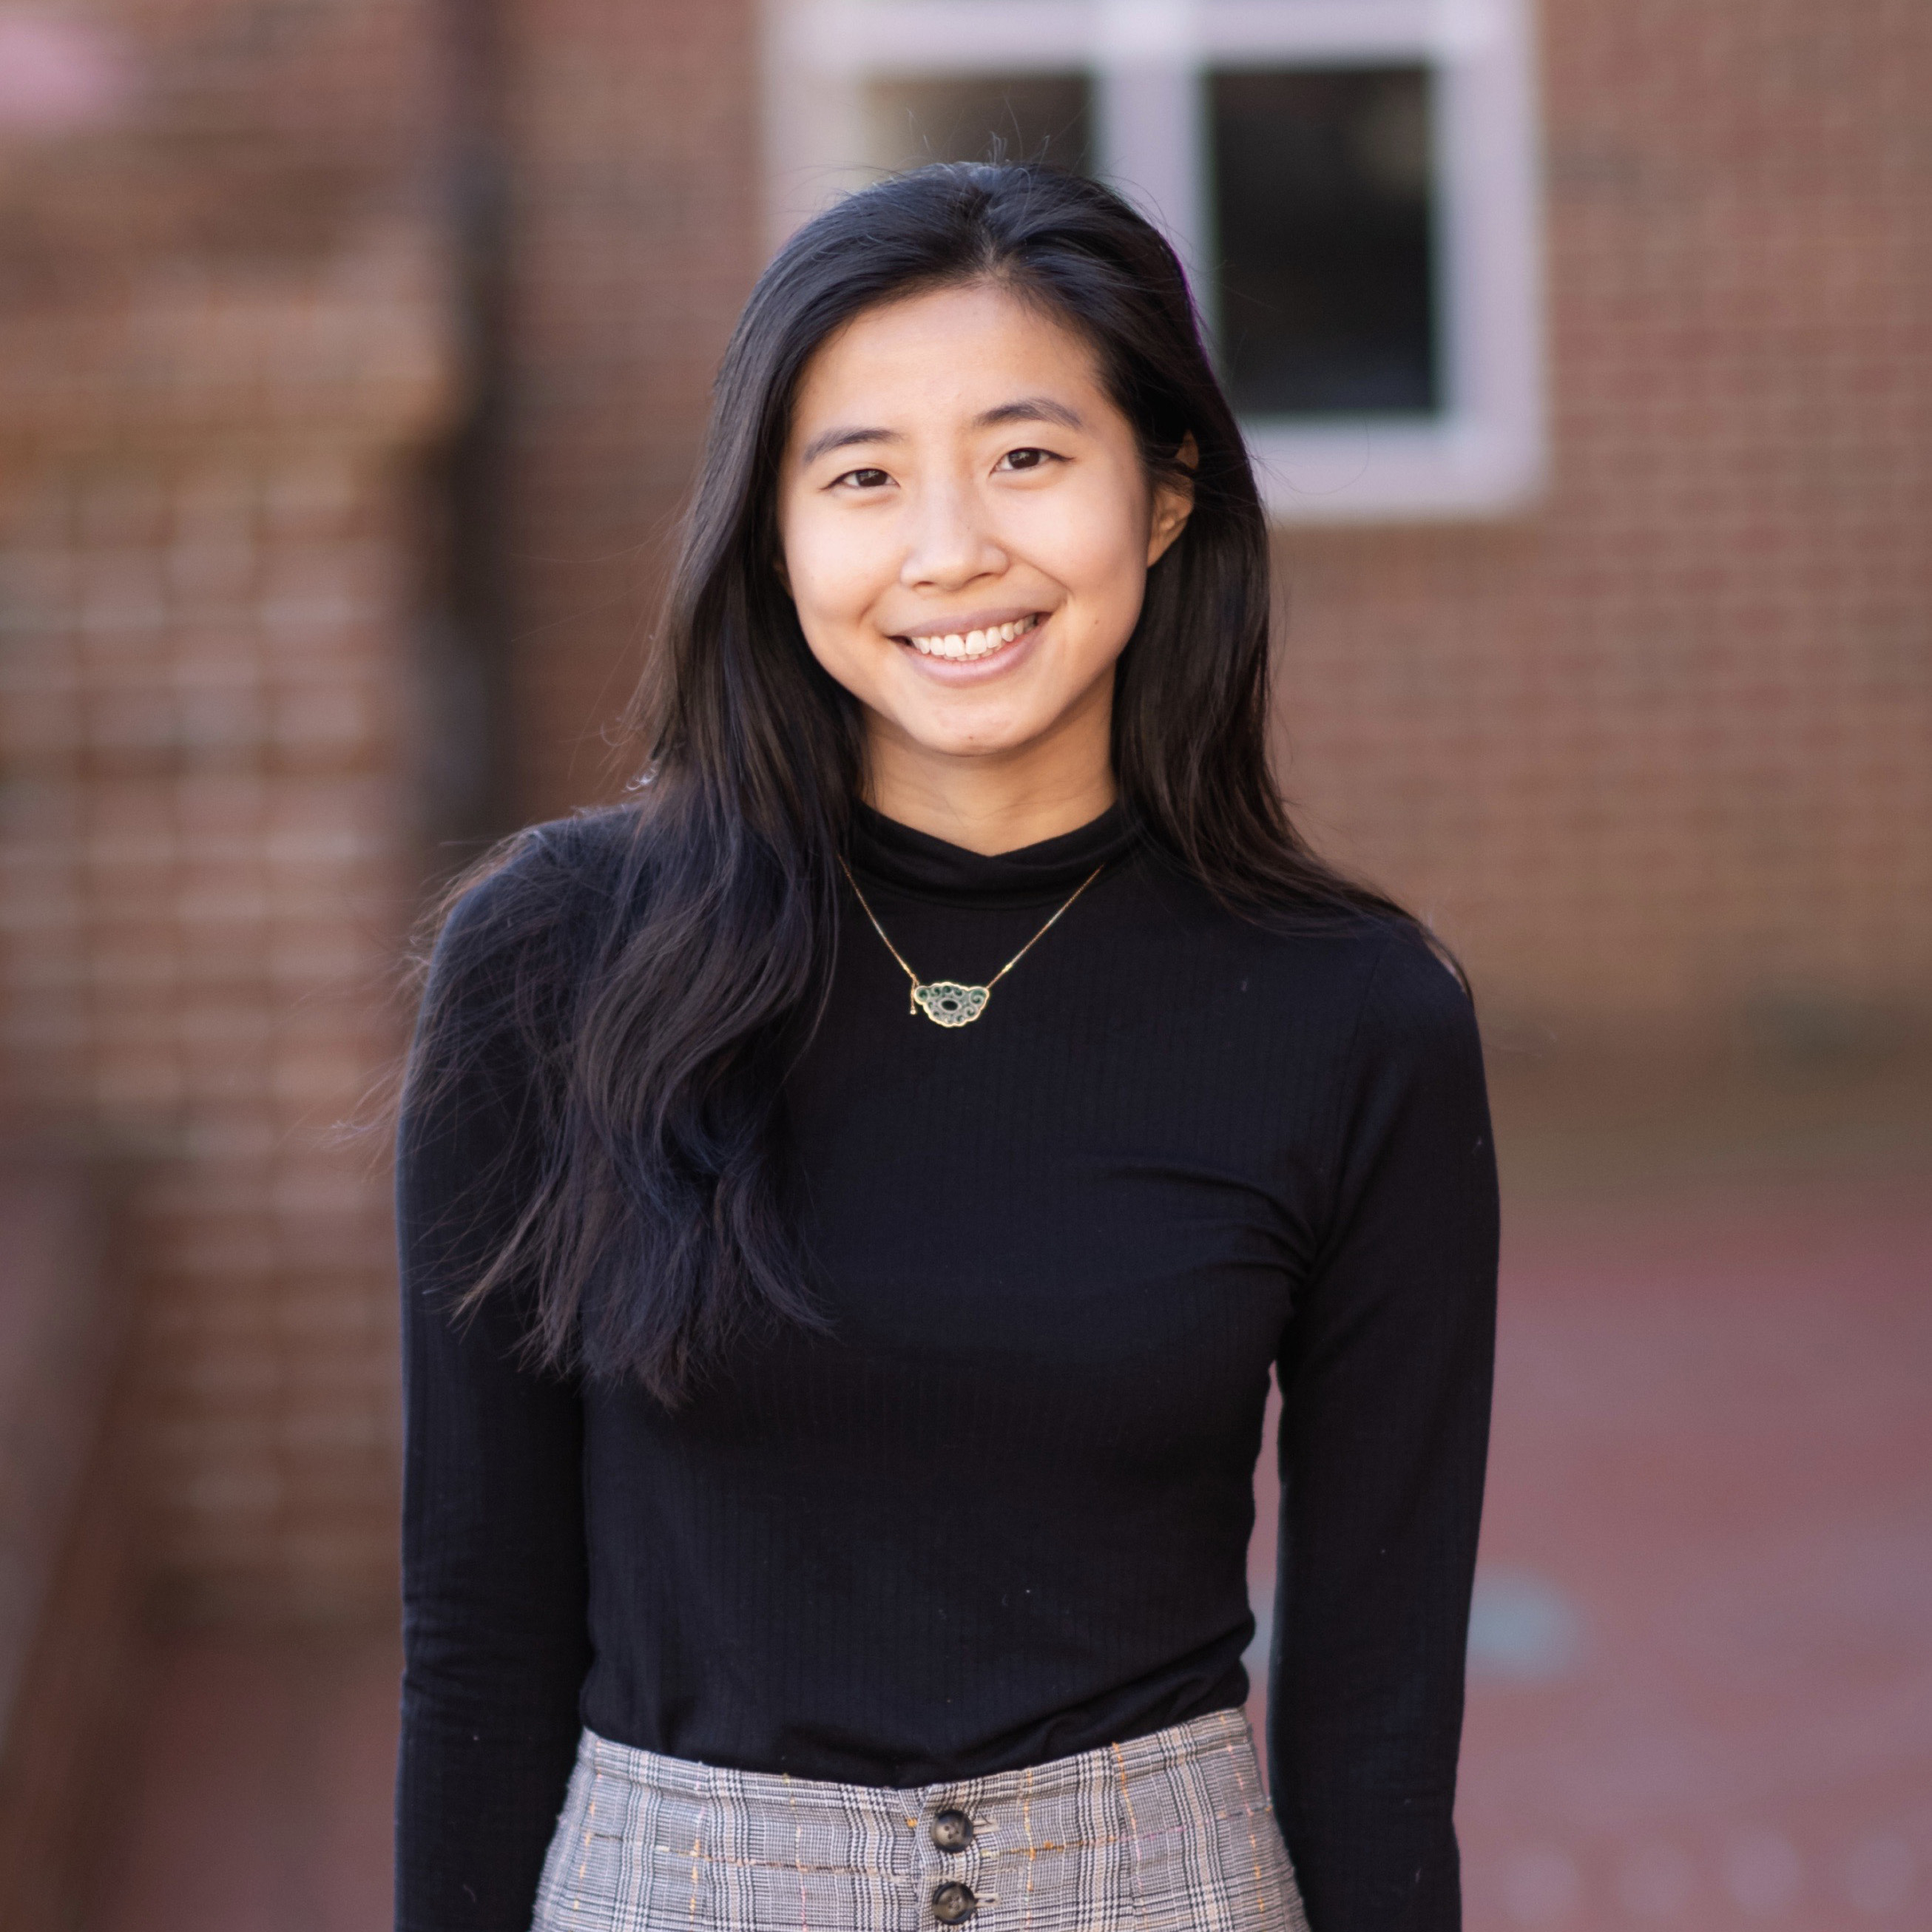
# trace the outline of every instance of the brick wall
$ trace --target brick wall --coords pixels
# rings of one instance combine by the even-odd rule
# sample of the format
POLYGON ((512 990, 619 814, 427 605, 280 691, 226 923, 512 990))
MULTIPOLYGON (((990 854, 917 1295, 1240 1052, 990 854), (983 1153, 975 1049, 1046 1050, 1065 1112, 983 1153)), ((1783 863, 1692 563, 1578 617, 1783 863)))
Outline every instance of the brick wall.
POLYGON ((1292 788, 1328 841, 1429 910, 1467 954, 1499 1032, 1528 1040, 1593 1036, 1712 1047, 1742 1027, 1793 1046, 1932 1021, 1932 239, 1924 218, 1932 169, 1932 14, 1904 0, 1546 0, 1544 26, 1556 480, 1542 512, 1513 526, 1284 539, 1292 788))
POLYGON ((118 76, 68 124, 16 127, 0 145, 0 220, 21 273, 0 289, 0 1072, 13 1115, 91 1138, 142 1169, 128 1208, 144 1427, 137 1454, 164 1598, 194 1613, 344 1615, 393 1599, 395 1404, 387 1184, 378 1152, 329 1137, 399 1045, 392 969, 419 877, 415 664, 424 542, 418 471, 454 403, 447 266, 418 147, 436 100, 421 9, 377 0, 304 10, 202 3, 120 9, 104 55, 118 76))
MULTIPOLYGON (((327 275, 311 284, 130 315, 118 356, 166 371, 168 403, 188 424, 114 422, 111 438, 12 462, 1 537, 8 612, 0 725, 8 783, 1 836, 5 1046, 16 1107, 80 1120, 149 1163, 130 1245, 143 1279, 144 1356, 159 1415, 149 1468, 165 1520, 159 1546, 171 1582, 194 1600, 324 1607, 382 1590, 392 1568, 393 1329, 386 1183, 369 1151, 327 1138, 398 1044, 388 982, 416 872, 408 769, 412 518, 406 457, 436 416, 442 384, 420 290, 398 290, 390 308, 330 290, 327 275), (247 401, 242 418, 222 422, 224 391, 247 401)), ((114 352, 86 344, 92 376, 114 352)))
POLYGON ((70 1154, 0 1143, 0 1932, 41 1932, 81 1923, 91 1875, 100 1868, 101 1799, 119 1795, 108 1766, 125 1759, 135 1726, 146 1537, 130 1465, 137 1412, 128 1398, 124 1285, 105 1232, 114 1220, 112 1178, 70 1154))
POLYGON ((602 730, 630 693, 639 628, 648 620, 725 338, 762 259, 754 0, 505 0, 499 70, 510 160, 506 480, 519 814, 547 816, 607 792, 614 773, 602 730))

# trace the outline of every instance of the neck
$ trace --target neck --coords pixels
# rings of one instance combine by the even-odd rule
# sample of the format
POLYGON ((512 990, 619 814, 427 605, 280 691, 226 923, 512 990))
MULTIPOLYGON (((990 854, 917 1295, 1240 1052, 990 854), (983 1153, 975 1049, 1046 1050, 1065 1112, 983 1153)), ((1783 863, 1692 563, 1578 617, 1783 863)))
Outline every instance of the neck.
POLYGON ((988 856, 1023 848, 1085 826, 1109 809, 1118 796, 1105 730, 1070 744, 1028 746, 1022 753, 957 755, 937 754, 884 733, 874 732, 868 740, 866 801, 886 818, 969 850, 988 856))

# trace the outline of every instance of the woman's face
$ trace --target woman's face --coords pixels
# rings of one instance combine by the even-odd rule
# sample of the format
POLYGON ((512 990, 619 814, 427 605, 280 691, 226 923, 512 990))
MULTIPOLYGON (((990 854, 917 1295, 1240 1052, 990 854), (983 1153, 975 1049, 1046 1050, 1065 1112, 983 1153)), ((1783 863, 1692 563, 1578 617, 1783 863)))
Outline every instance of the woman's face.
POLYGON ((825 669, 864 705, 875 748, 940 761, 1049 752, 1058 740, 1106 738, 1114 663, 1138 618, 1147 571, 1181 530, 1188 506, 1176 492, 1150 489, 1130 422, 1106 393, 1092 350, 1073 331, 994 285, 955 286, 891 302, 860 316, 824 343, 806 368, 797 398, 778 496, 783 573, 810 649, 825 669))

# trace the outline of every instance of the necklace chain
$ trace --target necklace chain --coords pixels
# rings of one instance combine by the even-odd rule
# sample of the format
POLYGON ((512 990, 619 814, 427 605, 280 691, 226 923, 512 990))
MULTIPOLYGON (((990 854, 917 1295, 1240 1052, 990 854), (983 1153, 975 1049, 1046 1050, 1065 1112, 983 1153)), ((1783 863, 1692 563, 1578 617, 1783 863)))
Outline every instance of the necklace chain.
POLYGON ((922 1012, 937 1024, 953 1028, 976 1019, 984 1010, 993 988, 1010 973, 1069 909, 1106 868, 1106 860, 1089 873, 1030 939, 983 985, 974 986, 950 982, 923 982, 893 944, 860 887, 849 865, 841 854, 838 860, 862 910, 892 957, 907 975, 910 982, 909 1012, 915 1016, 922 1012))

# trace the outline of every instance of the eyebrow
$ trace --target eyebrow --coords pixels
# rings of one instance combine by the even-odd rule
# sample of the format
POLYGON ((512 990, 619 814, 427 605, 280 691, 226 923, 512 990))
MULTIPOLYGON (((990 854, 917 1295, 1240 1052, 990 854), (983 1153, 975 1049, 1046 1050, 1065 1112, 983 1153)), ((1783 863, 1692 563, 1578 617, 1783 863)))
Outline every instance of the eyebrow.
MULTIPOLYGON (((983 429, 1024 422, 1046 422, 1076 431, 1084 428, 1084 419, 1071 407, 1048 397, 1020 398, 989 409, 974 418, 974 428, 983 429)), ((801 451, 800 462, 806 466, 836 449, 864 444, 902 442, 904 438, 898 432, 885 428, 854 427, 830 428, 813 438, 801 451)))
POLYGON ((897 432, 882 428, 852 428, 830 429, 811 440, 801 452, 801 464, 808 466, 831 451, 851 446, 882 442, 895 442, 904 440, 897 432))
POLYGON ((1012 422, 1044 421, 1076 430, 1084 428, 1084 419, 1069 406, 1048 398, 1036 397, 1018 399, 986 411, 974 420, 975 428, 992 428, 1012 422))

